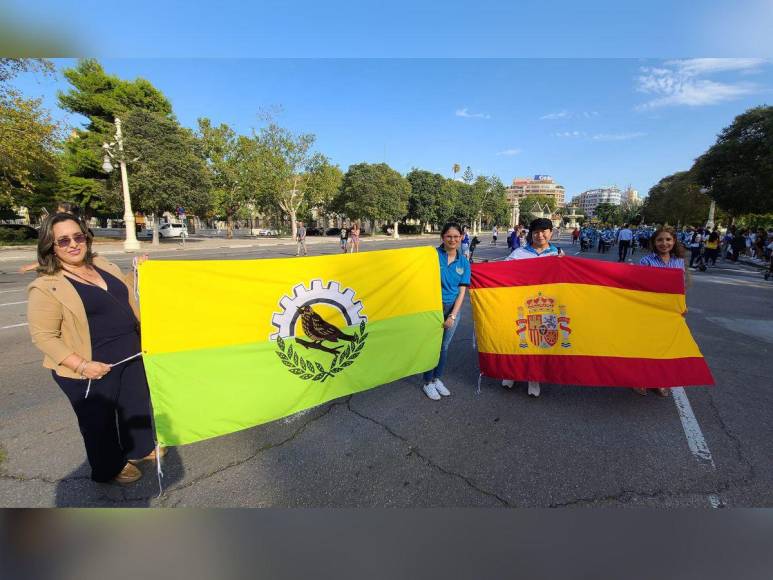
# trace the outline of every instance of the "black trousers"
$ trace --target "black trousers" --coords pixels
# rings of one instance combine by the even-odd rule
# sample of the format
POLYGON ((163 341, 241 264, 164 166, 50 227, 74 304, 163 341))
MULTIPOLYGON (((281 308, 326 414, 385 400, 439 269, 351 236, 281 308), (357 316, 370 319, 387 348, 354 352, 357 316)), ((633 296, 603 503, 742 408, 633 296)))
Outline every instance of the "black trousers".
POLYGON ((625 261, 629 249, 631 245, 631 240, 620 240, 619 243, 618 254, 619 252, 619 261, 625 261))
MULTIPOLYGON (((155 448, 155 437, 152 420, 150 399, 143 363, 141 357, 116 366, 100 380, 92 380, 89 396, 85 397, 88 380, 64 378, 54 374, 54 379, 68 398, 77 417, 92 472, 91 477, 96 482, 107 482, 120 473, 128 459, 141 459, 155 448)), ((120 353, 118 358, 95 357, 99 362, 112 363, 133 354, 127 344, 113 346, 110 350, 120 353)))

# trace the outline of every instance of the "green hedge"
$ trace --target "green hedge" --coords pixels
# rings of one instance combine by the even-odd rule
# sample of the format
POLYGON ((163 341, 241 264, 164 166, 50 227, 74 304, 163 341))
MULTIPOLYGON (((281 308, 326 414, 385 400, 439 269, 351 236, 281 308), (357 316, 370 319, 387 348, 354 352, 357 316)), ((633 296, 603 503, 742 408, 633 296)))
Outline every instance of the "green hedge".
POLYGON ((0 228, 0 244, 13 245, 25 244, 32 245, 37 243, 37 240, 33 239, 27 239, 24 231, 20 230, 13 230, 5 228, 0 228))

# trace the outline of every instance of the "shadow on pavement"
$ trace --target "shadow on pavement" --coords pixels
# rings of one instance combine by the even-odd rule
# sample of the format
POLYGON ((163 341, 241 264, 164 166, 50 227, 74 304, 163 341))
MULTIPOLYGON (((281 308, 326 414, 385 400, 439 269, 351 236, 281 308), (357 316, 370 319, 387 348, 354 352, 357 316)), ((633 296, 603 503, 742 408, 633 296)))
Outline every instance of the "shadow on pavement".
MULTIPOLYGON (((155 461, 145 461, 137 465, 143 473, 143 478, 132 484, 126 485, 93 482, 90 478, 90 466, 86 461, 56 485, 55 502, 56 507, 149 507, 159 494, 159 486, 155 461)), ((169 448, 161 464, 164 476, 160 479, 164 489, 168 489, 183 478, 184 468, 179 454, 175 448, 169 448)))

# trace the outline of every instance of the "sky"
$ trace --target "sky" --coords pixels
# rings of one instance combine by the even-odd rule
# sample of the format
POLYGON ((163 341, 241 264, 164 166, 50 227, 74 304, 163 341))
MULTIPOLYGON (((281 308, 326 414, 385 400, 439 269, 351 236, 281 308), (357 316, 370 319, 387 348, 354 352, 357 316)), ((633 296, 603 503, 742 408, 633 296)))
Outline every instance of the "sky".
MULTIPOLYGON (((180 123, 195 129, 197 118, 207 116, 216 124, 225 123, 244 135, 261 126, 260 111, 275 110, 277 122, 295 132, 316 134, 316 148, 344 170, 351 164, 385 162, 404 174, 416 167, 450 176, 453 163, 471 167, 475 174, 495 175, 508 185, 516 177, 548 174, 566 188, 567 199, 587 189, 612 185, 637 188, 642 196, 660 179, 676 171, 689 169, 694 159, 715 142, 717 134, 747 108, 773 102, 773 61, 755 58, 707 59, 212 59, 99 59, 108 73, 127 79, 145 77, 170 99, 180 123)), ((41 97, 55 118, 78 127, 85 119, 59 110, 55 93, 69 88, 60 70, 75 65, 74 59, 58 59, 55 79, 27 74, 14 83, 27 96, 41 97)))

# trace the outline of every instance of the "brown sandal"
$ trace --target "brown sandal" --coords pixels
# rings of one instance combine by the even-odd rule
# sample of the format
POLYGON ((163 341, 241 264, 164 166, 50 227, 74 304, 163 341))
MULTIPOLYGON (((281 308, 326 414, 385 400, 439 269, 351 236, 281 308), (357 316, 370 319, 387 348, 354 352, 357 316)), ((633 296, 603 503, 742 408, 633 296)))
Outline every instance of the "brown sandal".
POLYGON ((647 389, 643 388, 632 388, 633 391, 637 394, 641 396, 646 396, 647 394, 647 389))
POLYGON ((143 475, 141 471, 131 463, 127 463, 119 474, 113 478, 113 482, 124 485, 133 483, 140 479, 143 475))
POLYGON ((670 396, 670 392, 669 389, 665 388, 657 388, 656 391, 658 395, 665 398, 670 396))

